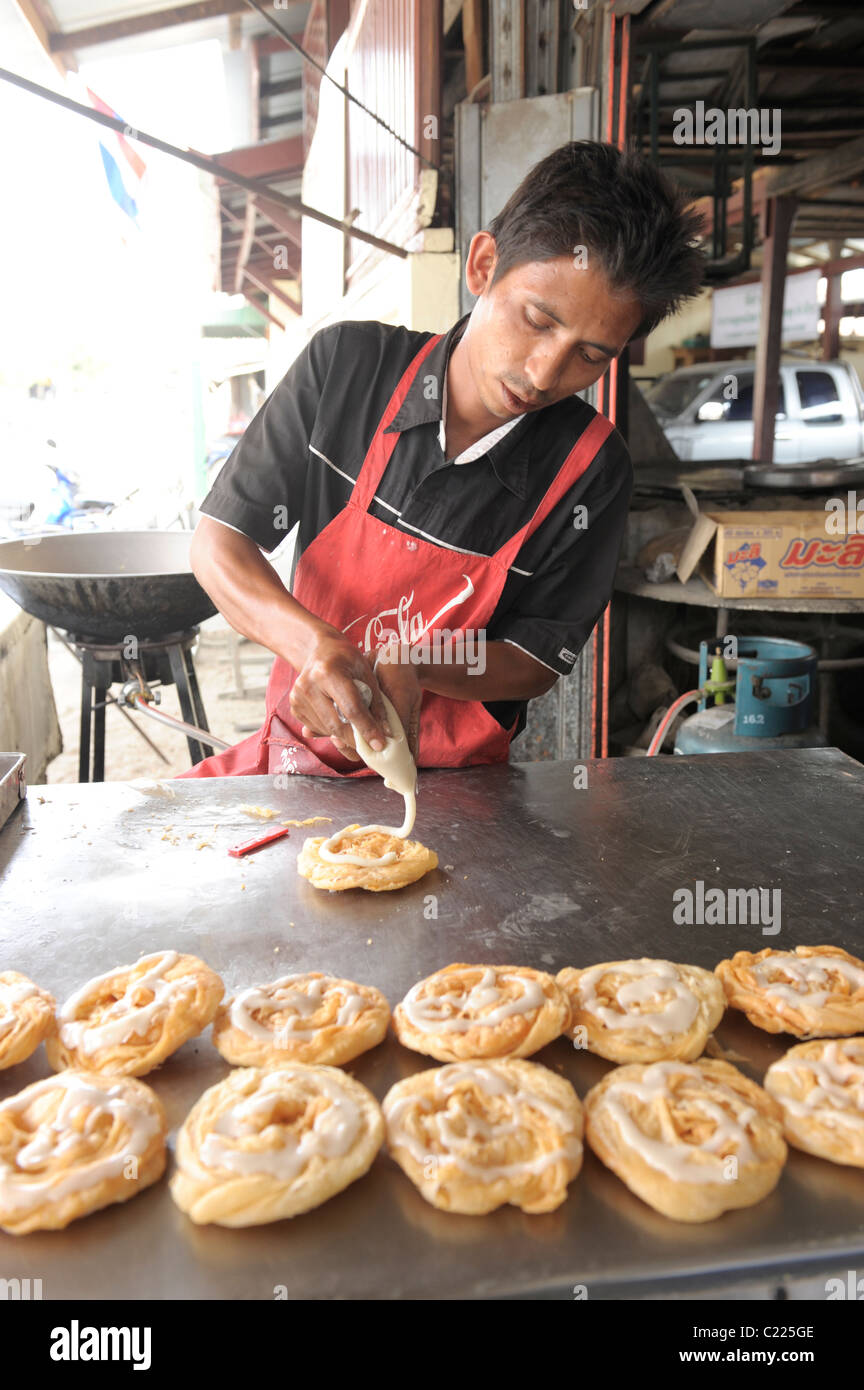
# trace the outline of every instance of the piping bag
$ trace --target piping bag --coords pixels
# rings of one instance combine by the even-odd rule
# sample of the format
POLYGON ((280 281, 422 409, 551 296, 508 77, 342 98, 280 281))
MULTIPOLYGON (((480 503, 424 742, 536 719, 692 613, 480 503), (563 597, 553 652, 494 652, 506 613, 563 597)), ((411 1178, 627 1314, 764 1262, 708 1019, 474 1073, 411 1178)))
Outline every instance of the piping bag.
MULTIPOLYGON (((405 839, 413 829, 416 813, 417 768, 411 753, 402 723, 391 701, 382 690, 382 698, 391 732, 383 750, 374 750, 352 722, 356 750, 367 766, 384 778, 384 786, 401 794, 404 800, 404 819, 401 827, 374 825, 361 826, 354 830, 343 830, 332 835, 319 846, 318 856, 327 862, 351 864, 370 867, 386 865, 395 861, 398 855, 392 850, 377 858, 344 852, 337 853, 330 847, 341 839, 357 839, 373 831, 405 839)), ((371 704, 371 690, 364 682, 354 681, 367 707, 371 704)))

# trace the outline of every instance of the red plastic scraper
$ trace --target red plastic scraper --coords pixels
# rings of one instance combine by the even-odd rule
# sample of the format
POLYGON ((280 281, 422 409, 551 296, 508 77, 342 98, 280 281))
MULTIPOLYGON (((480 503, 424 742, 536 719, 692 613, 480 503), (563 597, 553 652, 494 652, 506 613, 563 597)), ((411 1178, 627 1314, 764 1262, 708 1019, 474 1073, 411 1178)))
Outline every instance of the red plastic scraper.
POLYGON ((262 837, 232 847, 227 851, 231 856, 241 857, 290 834, 290 829, 286 827, 272 831, 262 837))

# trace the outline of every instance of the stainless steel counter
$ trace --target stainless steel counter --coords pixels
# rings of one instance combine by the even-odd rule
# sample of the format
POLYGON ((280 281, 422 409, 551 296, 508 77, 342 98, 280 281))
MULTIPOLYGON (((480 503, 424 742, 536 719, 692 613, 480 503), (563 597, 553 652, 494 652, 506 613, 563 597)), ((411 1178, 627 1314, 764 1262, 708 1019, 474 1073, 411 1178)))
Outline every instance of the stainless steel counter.
MULTIPOLYGON (((243 861, 228 857, 227 847, 265 827, 238 810, 245 803, 274 808, 281 818, 327 815, 337 824, 393 818, 394 800, 377 779, 350 783, 298 777, 278 791, 268 777, 172 782, 173 799, 148 798, 122 784, 33 787, 0 835, 0 967, 23 970, 61 999, 92 975, 162 947, 197 953, 221 974, 228 990, 290 971, 317 969, 380 986, 394 1005, 417 979, 453 961, 519 963, 548 970, 649 953, 710 967, 736 950, 832 942, 864 957, 864 767, 833 749, 588 763, 586 789, 575 789, 571 763, 548 763, 422 774, 416 834, 439 853, 440 869, 399 893, 320 894, 297 875, 294 863, 303 838, 327 828, 301 829, 243 861), (675 925, 672 892, 699 881, 723 888, 781 888, 781 932, 763 936, 760 927, 675 925)), ((760 1205, 693 1227, 672 1222, 641 1202, 591 1155, 558 1212, 533 1217, 509 1207, 482 1218, 442 1214, 429 1205, 383 1152, 367 1176, 319 1209, 292 1221, 241 1231, 194 1227, 171 1203, 166 1182, 59 1232, 0 1238, 0 1277, 42 1278, 45 1298, 271 1298, 281 1285, 292 1298, 571 1296, 573 1285, 585 1285, 592 1299, 635 1288, 658 1295, 662 1280, 739 1280, 745 1271, 776 1277, 822 1260, 840 1274, 864 1260, 864 1173, 793 1152, 778 1189, 760 1205)), ((161 1094, 175 1128, 201 1092, 229 1071, 204 1034, 145 1079, 161 1094)), ((381 1099, 392 1082, 432 1063, 389 1039, 349 1068, 381 1099)), ((718 1040, 749 1058, 743 1069, 756 1079, 795 1039, 766 1035, 728 1013, 718 1040)), ((582 1095, 611 1065, 557 1040, 534 1059, 564 1072, 582 1095)), ((30 1061, 0 1074, 0 1098, 49 1073, 42 1048, 30 1061)))

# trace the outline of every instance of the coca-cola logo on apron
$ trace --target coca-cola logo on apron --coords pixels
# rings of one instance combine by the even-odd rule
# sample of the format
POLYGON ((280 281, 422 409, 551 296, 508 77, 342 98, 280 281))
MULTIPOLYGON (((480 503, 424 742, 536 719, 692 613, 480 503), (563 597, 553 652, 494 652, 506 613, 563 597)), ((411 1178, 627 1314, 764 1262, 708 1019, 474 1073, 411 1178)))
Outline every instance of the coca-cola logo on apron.
MULTIPOLYGON (((474 584, 468 575, 463 574, 464 585, 456 595, 447 600, 428 621, 424 621, 422 610, 412 613, 415 591, 400 597, 395 606, 384 609, 368 619, 362 638, 357 638, 356 632, 352 636, 362 650, 372 650, 394 642, 415 644, 438 623, 445 614, 470 598, 474 592, 474 584)), ((368 616, 364 613, 350 622, 342 630, 345 635, 368 616)))

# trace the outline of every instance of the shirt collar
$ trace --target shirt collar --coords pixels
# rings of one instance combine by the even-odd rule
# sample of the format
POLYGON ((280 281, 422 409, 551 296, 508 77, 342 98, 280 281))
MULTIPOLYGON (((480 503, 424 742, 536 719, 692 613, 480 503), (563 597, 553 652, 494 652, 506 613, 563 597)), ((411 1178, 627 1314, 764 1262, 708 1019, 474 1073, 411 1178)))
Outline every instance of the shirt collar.
MULTIPOLYGON (((461 337, 470 316, 466 314, 436 343, 422 363, 399 409, 384 433, 399 432, 423 424, 440 424, 447 365, 451 351, 461 337), (435 381, 435 392, 429 392, 430 377, 435 381)), ((500 482, 523 501, 529 496, 529 469, 530 445, 528 436, 533 422, 529 412, 488 452, 487 457, 500 482)))

